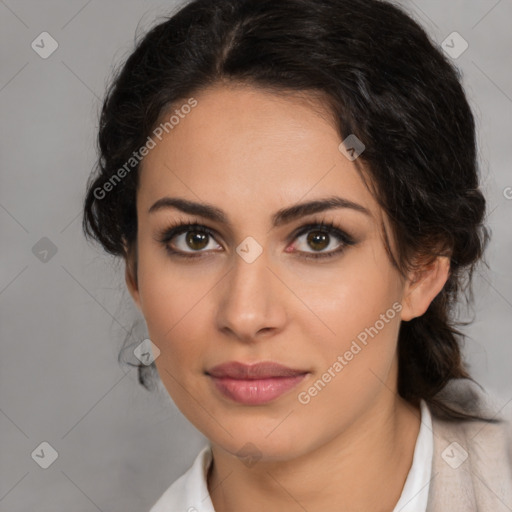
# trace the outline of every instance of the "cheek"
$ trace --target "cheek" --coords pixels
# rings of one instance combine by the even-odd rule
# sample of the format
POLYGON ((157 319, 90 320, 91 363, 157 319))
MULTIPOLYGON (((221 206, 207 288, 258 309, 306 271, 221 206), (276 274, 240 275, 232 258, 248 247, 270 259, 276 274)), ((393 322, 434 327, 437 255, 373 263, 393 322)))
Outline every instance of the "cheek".
POLYGON ((324 304, 323 309, 318 309, 318 314, 335 334, 329 332, 321 337, 318 344, 309 343, 303 347, 316 363, 316 371, 297 391, 294 398, 297 405, 297 418, 302 418, 308 422, 310 431, 323 432, 323 436, 333 436, 341 429, 346 429, 353 419, 363 416, 371 407, 395 388, 397 364, 396 349, 401 306, 391 288, 382 286, 377 289, 365 280, 352 280, 348 278, 338 285, 339 295, 329 301, 319 302, 317 306, 324 304))
POLYGON ((319 343, 303 347, 319 359, 318 372, 314 379, 320 379, 316 390, 310 389, 311 381, 301 390, 312 396, 322 394, 323 398, 316 401, 318 407, 332 400, 343 403, 348 407, 355 407, 354 400, 369 397, 388 380, 391 367, 395 359, 401 307, 400 300, 400 280, 384 252, 378 254, 371 248, 346 258, 336 271, 331 272, 322 279, 320 274, 316 274, 317 288, 311 288, 306 300, 317 319, 308 314, 302 321, 301 330, 306 333, 306 338, 319 339, 319 343), (322 330, 315 327, 316 337, 312 325, 323 325, 322 330))
POLYGON ((192 423, 202 423, 201 410, 191 406, 190 397, 200 397, 203 366, 203 357, 208 339, 204 331, 204 302, 200 301, 204 293, 192 292, 182 280, 162 276, 161 278, 148 280, 141 286, 141 292, 144 296, 144 315, 148 330, 149 337, 161 352, 155 362, 161 381, 177 407, 186 413, 192 423), (203 325, 203 332, 199 331, 203 325))
POLYGON ((175 367, 178 360, 182 363, 188 359, 193 360, 201 349, 200 345, 205 336, 198 331, 205 322, 204 306, 206 302, 200 299, 206 293, 202 290, 190 290, 191 286, 179 279, 173 279, 161 275, 154 279, 148 280, 140 285, 141 296, 143 296, 143 312, 151 339, 160 348, 162 360, 166 361, 170 366, 175 367))
POLYGON ((177 271, 173 271, 170 265, 158 254, 159 250, 149 249, 141 244, 139 253, 138 272, 138 283, 143 315, 147 325, 150 338, 160 349, 160 357, 156 360, 157 367, 164 362, 166 367, 171 371, 177 358, 173 352, 179 349, 184 327, 191 323, 198 314, 197 310, 198 294, 191 282, 188 287, 177 271))
MULTIPOLYGON (((301 296, 320 324, 324 324, 325 339, 332 339, 333 344, 343 344, 349 339, 355 338, 359 333, 372 326, 401 298, 399 277, 389 262, 384 251, 377 252, 369 243, 365 249, 353 251, 340 261, 339 265, 325 269, 317 268, 304 275, 308 277, 297 277, 297 295, 301 296)), ((386 320, 397 320, 396 310, 398 305, 387 314, 386 320)), ((303 326, 312 325, 310 314, 303 326)))

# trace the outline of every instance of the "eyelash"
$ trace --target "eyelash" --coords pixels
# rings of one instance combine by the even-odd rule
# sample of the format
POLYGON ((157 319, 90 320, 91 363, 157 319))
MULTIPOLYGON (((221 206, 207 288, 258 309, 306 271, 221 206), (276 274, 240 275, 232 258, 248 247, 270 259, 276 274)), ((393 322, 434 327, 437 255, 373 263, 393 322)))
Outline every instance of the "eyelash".
MULTIPOLYGON (((322 221, 317 223, 311 223, 303 226, 296 231, 291 238, 293 240, 312 231, 319 231, 330 235, 334 235, 342 243, 340 248, 328 252, 308 253, 301 252, 301 257, 305 259, 326 259, 340 254, 345 250, 347 246, 352 246, 356 243, 352 237, 338 227, 332 222, 326 222, 322 221)), ((191 231, 203 233, 215 239, 215 232, 197 222, 181 222, 176 224, 169 226, 159 233, 156 239, 165 249, 171 256, 177 256, 186 259, 200 258, 202 253, 198 251, 189 254, 178 250, 173 249, 169 246, 169 242, 176 236, 191 231)))

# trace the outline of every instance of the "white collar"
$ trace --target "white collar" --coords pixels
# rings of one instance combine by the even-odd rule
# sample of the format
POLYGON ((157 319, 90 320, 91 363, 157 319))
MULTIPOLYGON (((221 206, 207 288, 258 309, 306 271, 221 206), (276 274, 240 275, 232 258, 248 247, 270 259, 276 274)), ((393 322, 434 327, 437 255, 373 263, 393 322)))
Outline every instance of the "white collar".
MULTIPOLYGON (((207 473, 212 460, 212 453, 209 443, 198 454, 189 470, 185 473, 168 488, 149 512, 168 512, 176 510, 181 510, 185 512, 215 512, 207 487, 207 473)), ((431 414, 425 402, 421 399, 421 422, 419 432, 415 446, 412 465, 403 488, 401 496, 392 512, 424 512, 426 508, 431 477, 431 469, 433 453, 433 438, 431 414)))
POLYGON ((416 442, 413 457, 413 461, 400 497, 392 512, 426 512, 431 476, 431 471, 433 456, 433 439, 432 420, 430 412, 424 400, 421 400, 421 419, 420 428, 416 442))

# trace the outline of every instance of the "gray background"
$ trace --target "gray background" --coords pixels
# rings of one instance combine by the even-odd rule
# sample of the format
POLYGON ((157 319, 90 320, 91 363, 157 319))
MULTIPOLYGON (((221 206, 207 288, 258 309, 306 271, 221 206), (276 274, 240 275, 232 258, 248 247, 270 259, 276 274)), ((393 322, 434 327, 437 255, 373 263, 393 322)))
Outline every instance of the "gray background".
MULTIPOLYGON (((178 411, 162 387, 150 394, 137 384, 135 369, 117 363, 118 350, 137 313, 124 286, 122 265, 85 242, 81 232, 81 205, 86 182, 95 160, 95 140, 100 102, 114 65, 120 63, 133 48, 135 33, 143 33, 160 17, 172 11, 175 1, 69 0, 0 0, 0 145, 1 165, 0 212, 1 239, 0 298, 1 359, 0 388, 0 511, 118 511, 131 512, 148 510, 169 484, 186 470, 205 440, 178 411), (58 452, 58 459, 45 471, 36 464, 30 454, 45 440, 58 452), (60 46, 51 56, 44 60, 30 46, 42 31, 48 31, 60 46), (33 252, 34 245, 45 236, 58 248, 42 262, 33 252)), ((490 269, 476 274, 476 321, 468 330, 466 352, 474 378, 498 397, 499 407, 510 409, 512 392, 510 332, 512 328, 512 239, 510 224, 512 214, 511 133, 512 105, 511 36, 512 0, 421 0, 402 2, 439 45, 455 30, 469 43, 469 48, 456 60, 477 119, 484 190, 489 202, 488 222, 494 234, 487 256, 490 269)))

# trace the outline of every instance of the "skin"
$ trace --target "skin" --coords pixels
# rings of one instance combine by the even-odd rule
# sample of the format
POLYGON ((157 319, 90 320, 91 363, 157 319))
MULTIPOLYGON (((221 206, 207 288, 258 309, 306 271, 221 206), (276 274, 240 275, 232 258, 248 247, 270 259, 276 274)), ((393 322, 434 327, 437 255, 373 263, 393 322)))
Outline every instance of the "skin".
MULTIPOLYGON (((354 166, 338 149, 341 140, 322 105, 297 96, 277 95, 250 87, 221 84, 196 94, 198 104, 143 160, 137 197, 138 235, 137 277, 132 270, 133 260, 126 263, 126 282, 132 296, 145 318, 151 339, 161 352, 155 363, 164 385, 183 414, 211 441, 214 461, 208 476, 208 487, 216 511, 391 511, 399 498, 410 467, 420 425, 418 404, 409 404, 397 395, 397 339, 400 322, 422 315, 448 279, 449 260, 442 256, 420 271, 402 276, 390 262, 384 244, 381 223, 391 232, 388 221, 354 166), (310 372, 300 385, 268 404, 255 406, 234 403, 218 392, 204 370, 233 359, 247 363, 273 361, 310 372), (306 406, 298 401, 297 394, 308 390, 335 361, 348 350, 355 337, 378 320, 396 302, 402 309, 306 406), (298 227, 324 220, 333 222, 357 241, 332 258, 307 260, 300 255, 316 253, 306 234, 290 239, 298 227), (284 207, 336 194, 365 207, 370 215, 346 208, 330 209, 272 228, 270 215, 284 207), (168 254, 163 243, 157 241, 160 232, 176 221, 199 222, 216 234, 201 246, 187 245, 185 235, 176 235, 174 247, 190 254, 198 246, 203 256, 188 261, 168 254), (229 226, 170 208, 148 213, 149 208, 164 195, 209 203, 225 211, 229 226), (254 238, 264 251, 253 263, 247 263, 235 250, 248 235, 254 238), (244 446, 251 446, 258 461, 251 465, 236 453, 244 446)), ((342 245, 334 234, 319 252, 331 252, 342 245)))

